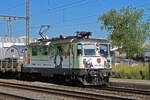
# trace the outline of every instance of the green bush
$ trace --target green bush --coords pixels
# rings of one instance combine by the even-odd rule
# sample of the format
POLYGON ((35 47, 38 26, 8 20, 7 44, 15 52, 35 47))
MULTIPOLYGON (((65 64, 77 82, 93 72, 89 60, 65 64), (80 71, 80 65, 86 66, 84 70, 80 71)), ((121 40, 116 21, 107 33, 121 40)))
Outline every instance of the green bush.
POLYGON ((149 79, 148 74, 149 76, 148 71, 148 64, 142 65, 144 64, 137 65, 139 66, 133 66, 125 65, 119 64, 121 65, 113 66, 112 65, 112 69, 115 73, 116 74, 111 77, 116 78, 120 78, 131 79, 135 79, 148 80, 149 79))

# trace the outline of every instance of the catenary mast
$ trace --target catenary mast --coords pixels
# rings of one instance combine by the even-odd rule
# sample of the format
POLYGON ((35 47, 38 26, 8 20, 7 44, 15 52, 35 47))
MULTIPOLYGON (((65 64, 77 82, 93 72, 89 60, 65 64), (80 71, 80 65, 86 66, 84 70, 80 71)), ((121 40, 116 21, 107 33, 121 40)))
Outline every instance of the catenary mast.
POLYGON ((30 15, 29 10, 30 12, 30 8, 29 4, 30 0, 26 0, 26 45, 29 45, 29 42, 30 30, 29 26, 30 28, 30 15))

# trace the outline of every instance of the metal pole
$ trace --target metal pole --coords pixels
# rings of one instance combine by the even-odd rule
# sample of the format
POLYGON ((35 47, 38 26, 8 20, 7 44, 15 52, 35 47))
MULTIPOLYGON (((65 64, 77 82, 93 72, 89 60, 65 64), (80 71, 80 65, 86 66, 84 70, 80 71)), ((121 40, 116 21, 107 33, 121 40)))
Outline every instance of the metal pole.
POLYGON ((30 17, 29 12, 30 11, 29 4, 29 0, 26 0, 26 45, 29 45, 29 34, 30 30, 29 29, 30 25, 29 27, 30 24, 29 19, 30 21, 30 17))
POLYGON ((10 27, 10 38, 12 38, 12 21, 10 19, 9 23, 10 27))
POLYGON ((7 21, 8 33, 9 42, 11 42, 12 33, 11 32, 11 17, 9 17, 7 21))
POLYGON ((10 23, 8 19, 7 24, 7 28, 8 36, 10 39, 10 23))

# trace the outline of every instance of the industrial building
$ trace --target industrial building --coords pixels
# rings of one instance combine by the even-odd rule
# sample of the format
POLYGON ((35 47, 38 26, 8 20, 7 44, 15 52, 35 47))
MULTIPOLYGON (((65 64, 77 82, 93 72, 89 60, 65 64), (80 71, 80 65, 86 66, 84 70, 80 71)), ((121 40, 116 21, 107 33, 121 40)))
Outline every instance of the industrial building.
MULTIPOLYGON (((0 59, 8 58, 6 57, 8 56, 7 53, 8 49, 12 46, 25 46, 26 42, 26 38, 24 37, 14 38, 10 37, 12 38, 8 37, 0 37, 0 59)), ((30 42, 34 42, 38 39, 30 39, 30 42)))

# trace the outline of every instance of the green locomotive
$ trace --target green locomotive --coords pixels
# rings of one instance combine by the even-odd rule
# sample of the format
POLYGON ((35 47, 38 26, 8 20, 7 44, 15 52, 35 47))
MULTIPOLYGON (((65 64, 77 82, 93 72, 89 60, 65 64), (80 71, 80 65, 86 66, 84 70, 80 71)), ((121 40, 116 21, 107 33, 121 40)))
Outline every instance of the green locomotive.
POLYGON ((78 81, 84 85, 103 85, 108 83, 109 81, 109 77, 111 74, 111 64, 110 49, 110 45, 106 40, 100 39, 92 39, 88 37, 92 34, 89 32, 78 32, 76 36, 70 36, 66 37, 60 36, 59 38, 45 39, 40 39, 36 42, 35 43, 31 43, 25 50, 23 67, 22 68, 22 72, 25 73, 38 74, 45 77, 49 77, 61 79, 66 79, 78 81), (62 77, 60 78, 57 77, 62 77))

